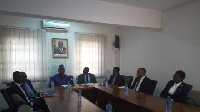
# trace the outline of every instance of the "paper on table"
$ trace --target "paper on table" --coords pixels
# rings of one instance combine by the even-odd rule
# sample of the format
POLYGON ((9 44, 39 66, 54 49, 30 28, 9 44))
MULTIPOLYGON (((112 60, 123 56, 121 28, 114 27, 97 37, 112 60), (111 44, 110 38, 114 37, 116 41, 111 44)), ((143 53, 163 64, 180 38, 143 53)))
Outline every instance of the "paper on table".
POLYGON ((67 85, 60 85, 63 87, 67 87, 67 85))
POLYGON ((125 86, 119 86, 121 87, 117 87, 120 88, 125 88, 125 86))
POLYGON ((82 84, 80 85, 85 85, 92 86, 95 84, 93 83, 89 83, 87 84, 82 84))

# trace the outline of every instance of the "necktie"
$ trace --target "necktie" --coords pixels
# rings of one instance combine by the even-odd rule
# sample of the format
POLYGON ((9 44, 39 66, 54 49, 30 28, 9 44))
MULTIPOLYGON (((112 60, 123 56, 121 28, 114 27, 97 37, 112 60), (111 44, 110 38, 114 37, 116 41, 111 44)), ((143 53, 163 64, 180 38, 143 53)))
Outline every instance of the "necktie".
POLYGON ((134 89, 135 91, 136 89, 137 88, 140 81, 140 78, 139 78, 134 89))
POLYGON ((88 73, 86 76, 86 83, 89 83, 88 77, 88 73))

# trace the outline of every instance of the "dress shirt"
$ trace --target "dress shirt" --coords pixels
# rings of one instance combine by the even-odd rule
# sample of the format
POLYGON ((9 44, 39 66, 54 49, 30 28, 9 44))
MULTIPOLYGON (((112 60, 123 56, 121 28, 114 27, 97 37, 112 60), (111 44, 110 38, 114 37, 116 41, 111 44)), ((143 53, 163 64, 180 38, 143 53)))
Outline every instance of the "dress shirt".
POLYGON ((172 95, 174 94, 176 90, 182 82, 178 83, 179 84, 174 83, 174 85, 169 89, 168 93, 172 95))
POLYGON ((35 97, 35 94, 29 85, 25 82, 24 84, 27 94, 28 92, 28 97, 32 97, 31 98, 35 97))
POLYGON ((143 77, 137 80, 141 80, 140 81, 138 85, 134 85, 138 87, 134 87, 134 89, 137 91, 138 91, 142 82, 145 77, 144 75, 143 77), (137 89, 135 89, 135 88, 136 88, 137 89))
POLYGON ((113 78, 112 84, 114 84, 115 80, 117 75, 113 78))
POLYGON ((90 83, 90 77, 89 74, 85 74, 85 82, 87 84, 87 83, 90 83), (87 78, 89 78, 87 79, 87 78), (86 76, 87 75, 87 76, 86 76), (88 80, 88 81, 87 81, 88 80))

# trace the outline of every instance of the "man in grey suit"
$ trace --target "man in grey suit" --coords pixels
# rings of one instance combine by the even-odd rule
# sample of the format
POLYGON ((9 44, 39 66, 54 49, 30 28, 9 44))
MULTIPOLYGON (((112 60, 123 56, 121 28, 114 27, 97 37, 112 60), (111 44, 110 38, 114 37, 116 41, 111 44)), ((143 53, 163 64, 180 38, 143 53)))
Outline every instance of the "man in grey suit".
POLYGON ((94 75, 95 74, 87 73, 89 72, 89 68, 87 67, 86 66, 83 70, 83 74, 81 74, 78 76, 78 80, 77 84, 84 84, 93 83, 97 83, 96 78, 94 75))
POLYGON ((54 48, 54 54, 66 54, 66 49, 67 48, 63 47, 63 41, 58 41, 58 45, 59 47, 54 48))

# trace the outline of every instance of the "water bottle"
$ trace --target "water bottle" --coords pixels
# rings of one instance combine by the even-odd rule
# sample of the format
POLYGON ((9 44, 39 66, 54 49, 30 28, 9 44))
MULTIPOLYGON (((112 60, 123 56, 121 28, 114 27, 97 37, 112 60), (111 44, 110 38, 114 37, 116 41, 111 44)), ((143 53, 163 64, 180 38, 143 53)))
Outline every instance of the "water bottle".
POLYGON ((106 89, 108 89, 108 79, 106 77, 105 88, 106 89))
POLYGON ((128 96, 128 85, 126 83, 125 88, 125 96, 128 96))
POLYGON ((108 104, 106 106, 106 112, 112 112, 112 108, 111 101, 108 101, 108 104))
POLYGON ((80 88, 78 88, 78 102, 81 102, 81 93, 82 95, 80 88))
POLYGON ((171 112, 171 99, 169 95, 168 98, 166 100, 166 112, 171 112))
POLYGON ((69 82, 68 80, 67 87, 67 91, 70 92, 71 90, 70 80, 69 82))
POLYGON ((55 84, 53 80, 51 82, 51 89, 54 90, 55 88, 55 84))

